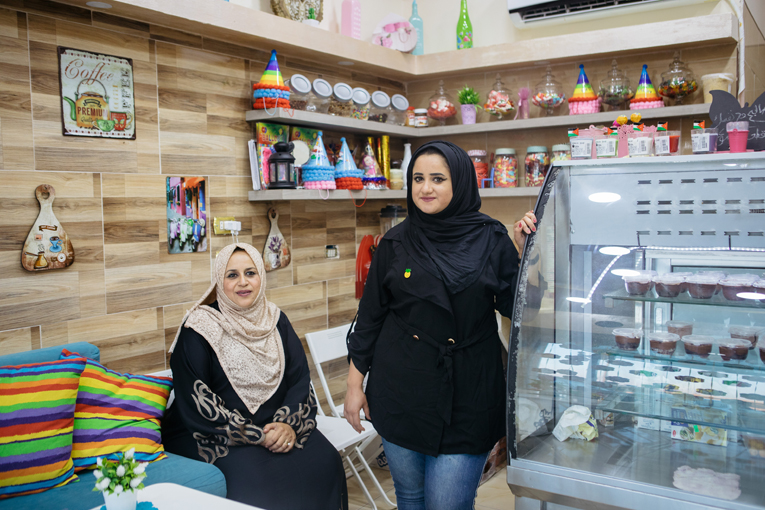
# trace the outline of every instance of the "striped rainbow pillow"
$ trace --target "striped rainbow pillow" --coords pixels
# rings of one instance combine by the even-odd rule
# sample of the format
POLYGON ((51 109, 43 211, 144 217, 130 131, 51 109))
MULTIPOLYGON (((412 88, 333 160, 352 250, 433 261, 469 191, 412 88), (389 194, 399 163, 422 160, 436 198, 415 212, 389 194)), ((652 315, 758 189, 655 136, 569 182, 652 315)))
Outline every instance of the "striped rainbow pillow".
POLYGON ((81 357, 72 357, 63 360, 16 366, 0 367, 0 499, 40 492, 77 480, 71 459, 75 406, 80 375, 85 367, 86 360, 81 357))
MULTIPOLYGON (((116 453, 135 447, 135 459, 144 462, 166 458, 161 441, 161 422, 172 387, 172 379, 165 377, 123 374, 108 369, 89 358, 80 380, 75 413, 74 434, 72 456, 76 472, 96 467, 96 457, 116 458, 116 453)), ((79 356, 64 349, 62 357, 79 356)))

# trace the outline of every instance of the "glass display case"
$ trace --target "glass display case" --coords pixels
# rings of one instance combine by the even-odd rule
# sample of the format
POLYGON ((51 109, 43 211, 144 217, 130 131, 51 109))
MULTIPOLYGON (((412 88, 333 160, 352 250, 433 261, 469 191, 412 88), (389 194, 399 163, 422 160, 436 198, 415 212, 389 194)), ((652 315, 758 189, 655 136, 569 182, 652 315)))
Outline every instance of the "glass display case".
POLYGON ((516 498, 516 510, 564 508, 696 509, 709 508, 742 509, 765 508, 765 153, 587 161, 560 161, 550 169, 535 209, 539 225, 524 247, 510 338, 508 373, 508 483, 516 498), (590 440, 571 437, 561 441, 564 415, 573 417, 571 431, 590 438, 596 425, 598 436, 590 440), (576 420, 575 409, 585 414, 576 420))

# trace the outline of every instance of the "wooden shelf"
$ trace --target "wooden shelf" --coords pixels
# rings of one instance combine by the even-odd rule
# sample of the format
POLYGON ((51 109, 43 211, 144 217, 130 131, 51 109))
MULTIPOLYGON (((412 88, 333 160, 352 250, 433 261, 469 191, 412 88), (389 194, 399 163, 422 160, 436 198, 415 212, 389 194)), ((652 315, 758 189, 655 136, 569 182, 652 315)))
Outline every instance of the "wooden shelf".
MULTIPOLYGON (((249 191, 249 200, 254 202, 261 201, 308 200, 348 200, 352 197, 356 200, 364 200, 365 196, 369 200, 395 200, 406 199, 406 190, 359 190, 355 191, 341 190, 316 190, 296 189, 294 190, 279 190, 249 191)), ((540 188, 504 188, 480 189, 479 192, 482 198, 537 197, 540 188)))
MULTIPOLYGON (((319 65, 336 67, 340 61, 354 62, 354 71, 372 73, 394 80, 408 80, 532 66, 540 62, 563 62, 641 53, 651 51, 736 43, 738 39, 738 22, 732 13, 719 13, 676 20, 651 23, 625 28, 610 28, 574 34, 539 38, 459 51, 452 51, 416 56, 399 52, 276 16, 270 13, 218 0, 110 0, 109 14, 199 35, 203 37, 261 51, 274 49, 286 56, 319 65)), ((91 10, 86 4, 87 0, 56 0, 60 2, 91 10)))
MULTIPOLYGON (((290 125, 298 125, 334 131, 360 133, 373 135, 384 134, 396 137, 409 138, 428 138, 503 131, 537 129, 542 128, 599 125, 610 125, 617 116, 623 114, 629 115, 633 111, 615 112, 607 112, 583 115, 567 115, 519 120, 484 122, 471 125, 456 125, 439 127, 415 128, 340 117, 296 110, 277 109, 273 116, 262 110, 251 110, 246 113, 247 122, 271 122, 290 125)), ((709 104, 694 104, 636 111, 646 120, 671 118, 688 116, 705 115, 709 113, 709 104)))

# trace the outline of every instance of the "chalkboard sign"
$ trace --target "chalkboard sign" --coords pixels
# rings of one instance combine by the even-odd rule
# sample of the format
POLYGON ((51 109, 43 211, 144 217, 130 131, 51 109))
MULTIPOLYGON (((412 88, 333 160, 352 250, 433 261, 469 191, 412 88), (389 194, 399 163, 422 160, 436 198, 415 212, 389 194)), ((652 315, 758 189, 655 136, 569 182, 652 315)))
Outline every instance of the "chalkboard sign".
POLYGON ((747 103, 742 107, 734 96, 725 91, 713 90, 711 93, 713 100, 710 107, 710 116, 712 120, 712 127, 718 130, 717 151, 729 150, 728 135, 726 129, 726 122, 745 120, 749 122, 749 133, 747 145, 748 150, 765 150, 765 93, 759 96, 751 106, 747 103))

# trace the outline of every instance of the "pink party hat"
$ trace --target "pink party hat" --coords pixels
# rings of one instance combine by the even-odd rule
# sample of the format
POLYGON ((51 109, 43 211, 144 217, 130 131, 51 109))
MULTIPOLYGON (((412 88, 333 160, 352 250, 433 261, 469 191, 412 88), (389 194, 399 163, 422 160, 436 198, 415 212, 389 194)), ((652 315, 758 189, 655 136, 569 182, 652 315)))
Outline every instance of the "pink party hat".
POLYGON ((323 132, 319 131, 316 141, 311 153, 311 157, 308 163, 309 166, 316 167, 331 167, 323 141, 323 132))
POLYGON ((580 71, 576 87, 573 95, 569 98, 569 102, 592 101, 598 98, 593 89, 584 70, 584 65, 579 65, 580 71))
POLYGON ((260 85, 284 87, 284 83, 278 64, 276 54, 276 50, 272 50, 270 59, 259 83, 260 85))
POLYGON ((364 173, 364 178, 366 179, 385 178, 383 176, 376 158, 374 149, 370 143, 368 142, 362 155, 362 169, 364 173))

